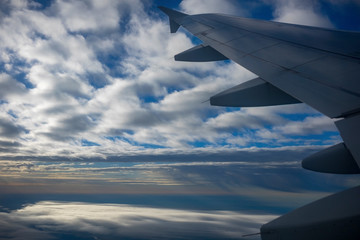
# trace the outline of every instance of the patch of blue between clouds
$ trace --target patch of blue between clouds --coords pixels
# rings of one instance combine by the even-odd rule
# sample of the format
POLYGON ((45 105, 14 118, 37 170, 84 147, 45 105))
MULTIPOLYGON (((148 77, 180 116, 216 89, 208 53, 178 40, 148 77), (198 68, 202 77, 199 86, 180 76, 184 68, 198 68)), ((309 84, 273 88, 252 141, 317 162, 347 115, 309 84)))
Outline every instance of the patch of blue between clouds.
POLYGON ((102 146, 100 144, 86 140, 87 139, 82 139, 81 142, 81 146, 102 146))
POLYGON ((96 89, 102 88, 106 86, 108 83, 105 75, 103 74, 99 74, 91 73, 86 75, 86 78, 90 85, 96 89))
POLYGON ((134 142, 134 145, 137 146, 142 147, 148 149, 163 149, 167 148, 167 147, 155 144, 142 143, 134 142))
POLYGON ((337 4, 332 1, 321 0, 319 5, 321 11, 324 15, 328 16, 331 21, 335 26, 337 28, 343 30, 356 31, 360 30, 360 1, 341 1, 341 4, 337 4))
POLYGON ((144 103, 157 103, 163 99, 164 98, 163 96, 159 97, 157 97, 153 95, 149 95, 147 96, 139 96, 139 99, 144 103))
POLYGON ((288 120, 295 121, 302 121, 306 119, 308 117, 317 117, 322 116, 322 114, 316 113, 312 114, 306 113, 301 113, 291 114, 281 113, 278 115, 288 120))
POLYGON ((10 109, 7 113, 14 118, 18 118, 18 116, 11 110, 10 109))
POLYGON ((127 138, 123 136, 109 136, 105 137, 105 138, 113 142, 120 141, 126 142, 131 144, 133 142, 131 141, 127 138))
POLYGON ((27 74, 26 69, 28 65, 25 61, 23 61, 18 58, 14 58, 10 64, 12 65, 12 69, 8 70, 5 68, 5 64, 1 64, 0 62, 0 73, 6 73, 10 75, 13 78, 24 85, 27 89, 32 89, 35 87, 27 78, 27 74))
MULTIPOLYGON (((265 4, 263 1, 262 4, 257 4, 256 8, 253 8, 251 11, 251 17, 257 19, 268 20, 272 20, 274 17, 272 13, 274 12, 274 6, 273 6, 270 4, 265 4)), ((255 1, 251 1, 252 5, 254 2, 255 1)))
MULTIPOLYGON (((126 142, 132 145, 133 146, 142 147, 146 149, 162 149, 167 148, 167 147, 157 144, 142 143, 134 141, 129 139, 124 136, 107 136, 105 138, 114 142, 118 141, 116 140, 126 142)), ((128 134, 132 135, 134 132, 130 130, 126 130, 128 131, 124 131, 124 133, 128 133, 128 134)))
POLYGON ((154 1, 153 10, 158 11, 157 7, 160 6, 165 6, 169 8, 176 9, 177 9, 182 0, 156 0, 154 1))
POLYGON ((52 5, 55 0, 32 0, 35 2, 40 4, 37 6, 36 7, 37 10, 43 10, 52 5))
POLYGON ((262 212, 280 214, 290 210, 290 207, 273 206, 267 202, 256 201, 252 198, 247 198, 242 196, 232 195, 162 195, 158 194, 154 195, 129 194, 19 194, 8 194, 0 197, 0 212, 5 212, 22 208, 21 207, 41 201, 52 201, 75 202, 113 204, 130 204, 136 206, 156 207, 172 209, 207 210, 216 210, 256 212, 262 212))
POLYGON ((196 141, 188 142, 188 144, 197 148, 201 148, 208 147, 212 145, 213 145, 215 144, 210 144, 210 143, 206 141, 201 141, 200 140, 196 141))

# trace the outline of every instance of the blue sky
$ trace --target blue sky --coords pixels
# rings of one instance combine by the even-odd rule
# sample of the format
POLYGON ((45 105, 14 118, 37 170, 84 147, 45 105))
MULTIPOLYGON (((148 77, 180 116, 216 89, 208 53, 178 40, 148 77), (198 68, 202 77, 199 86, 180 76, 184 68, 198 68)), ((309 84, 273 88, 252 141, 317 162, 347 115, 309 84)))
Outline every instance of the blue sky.
POLYGON ((342 141, 332 121, 304 104, 254 108, 226 108, 210 106, 205 100, 223 90, 256 77, 253 73, 232 62, 198 63, 175 62, 172 57, 200 42, 182 29, 176 34, 169 34, 168 17, 157 9, 158 4, 191 14, 213 12, 300 24, 356 31, 360 30, 360 3, 354 0, 310 1, 261 0, 253 1, 219 0, 162 0, 80 1, 62 0, 46 1, 2 0, 0 6, 0 168, 0 238, 20 239, 25 235, 30 239, 68 238, 73 239, 108 239, 112 237, 158 238, 160 231, 165 238, 186 237, 240 238, 241 234, 256 232, 262 224, 290 210, 326 195, 358 184, 359 177, 314 173, 301 169, 300 162, 305 156, 342 141), (168 228, 162 227, 162 222, 168 222, 168 228), (108 214, 114 214, 109 221, 108 214))

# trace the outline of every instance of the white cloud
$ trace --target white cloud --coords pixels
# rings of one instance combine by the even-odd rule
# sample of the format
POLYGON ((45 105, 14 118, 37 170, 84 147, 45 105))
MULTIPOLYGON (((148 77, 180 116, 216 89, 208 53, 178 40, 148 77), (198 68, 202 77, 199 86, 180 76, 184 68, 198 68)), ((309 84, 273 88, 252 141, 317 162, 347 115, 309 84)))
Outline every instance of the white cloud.
POLYGON ((114 1, 108 0, 98 1, 94 0, 88 1, 56 1, 56 2, 52 7, 51 11, 58 12, 60 17, 64 23, 67 29, 72 32, 84 32, 99 31, 104 32, 118 28, 121 20, 122 14, 134 7, 138 7, 141 3, 138 1, 132 1, 128 0, 122 1, 114 1))
POLYGON ((337 131, 334 122, 330 119, 324 116, 320 116, 316 117, 307 117, 302 121, 297 121, 289 122, 284 125, 276 127, 276 130, 280 131, 282 134, 297 135, 321 134, 324 132, 333 132, 337 131))
POLYGON ((220 13, 231 14, 235 15, 240 16, 246 15, 246 12, 242 9, 241 8, 241 3, 235 0, 184 0, 180 3, 180 7, 187 13, 191 14, 212 13, 220 13))
POLYGON ((317 1, 312 1, 306 0, 308 1, 290 0, 291 1, 285 0, 276 0, 275 3, 275 12, 274 10, 275 21, 290 23, 296 24, 330 28, 334 26, 333 25, 327 16, 323 15, 318 8, 317 1))

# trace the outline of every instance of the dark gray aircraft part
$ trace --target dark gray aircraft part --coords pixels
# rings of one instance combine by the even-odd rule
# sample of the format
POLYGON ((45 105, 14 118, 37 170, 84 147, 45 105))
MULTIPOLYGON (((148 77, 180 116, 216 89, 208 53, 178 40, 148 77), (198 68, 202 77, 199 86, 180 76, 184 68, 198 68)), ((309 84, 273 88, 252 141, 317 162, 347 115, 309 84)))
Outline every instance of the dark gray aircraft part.
MULTIPOLYGON (((344 142, 331 147, 306 158, 302 164, 305 169, 321 172, 344 174, 360 173, 360 85, 359 81, 360 71, 360 33, 327 29, 229 16, 221 14, 209 14, 189 15, 163 7, 158 7, 169 16, 171 33, 176 32, 181 25, 204 43, 175 56, 175 60, 197 62, 230 59, 241 65, 254 73, 259 77, 220 93, 210 98, 211 105, 224 106, 251 107, 298 103, 304 102, 328 117, 338 119, 335 123, 340 132, 344 142)), ((312 204, 307 205, 264 225, 261 229, 262 239, 292 239, 298 233, 297 229, 302 229, 301 237, 295 239, 309 239, 326 240, 338 239, 347 230, 346 239, 360 239, 359 232, 353 227, 360 226, 360 210, 358 202, 360 198, 360 188, 356 188, 320 200, 312 204), (319 207, 323 205, 337 209, 339 203, 346 205, 346 215, 343 210, 335 211, 330 211, 319 207), (322 216, 313 221, 314 214, 322 216)))

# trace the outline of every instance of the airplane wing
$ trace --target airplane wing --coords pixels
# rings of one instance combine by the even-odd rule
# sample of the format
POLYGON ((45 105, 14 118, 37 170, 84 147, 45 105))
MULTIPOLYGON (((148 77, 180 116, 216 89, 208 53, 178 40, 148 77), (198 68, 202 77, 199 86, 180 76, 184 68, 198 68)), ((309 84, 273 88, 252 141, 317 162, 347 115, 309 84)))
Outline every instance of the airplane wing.
POLYGON ((191 49, 176 55, 174 60, 198 62, 223 60, 230 59, 254 73, 259 77, 220 93, 210 98, 210 104, 220 106, 254 107, 304 102, 330 118, 339 119, 336 124, 345 143, 341 143, 309 157, 303 161, 303 167, 308 169, 322 172, 345 173, 359 173, 360 157, 360 33, 356 32, 340 31, 328 29, 229 16, 221 14, 209 14, 189 15, 163 7, 158 7, 169 16, 171 33, 174 33, 181 26, 200 39, 203 43, 191 49))
MULTIPOLYGON (((250 19, 219 14, 209 14, 189 15, 163 7, 158 7, 169 16, 171 33, 175 33, 181 26, 201 40, 202 44, 176 55, 174 60, 195 62, 216 61, 230 59, 258 75, 258 77, 220 93, 210 98, 210 104, 220 106, 227 106, 250 107, 289 104, 304 102, 318 111, 331 118, 338 119, 335 123, 344 141, 343 142, 314 154, 303 160, 303 167, 314 171, 345 174, 360 173, 360 33, 356 32, 342 31, 283 23, 250 19)), ((296 210, 296 214, 286 215, 270 223, 263 225, 261 235, 263 239, 282 239, 292 235, 294 239, 313 239, 313 234, 316 228, 316 239, 338 239, 338 233, 344 232, 344 226, 353 226, 360 223, 360 209, 347 199, 360 198, 360 187, 349 193, 338 193, 331 201, 324 199, 314 205, 296 210), (340 216, 341 212, 335 212, 332 217, 325 217, 314 225, 299 224, 299 217, 306 222, 312 214, 323 214, 327 212, 322 209, 317 211, 313 206, 320 206, 325 203, 329 207, 336 207, 339 199, 349 203, 349 216, 340 216), (323 234, 327 229, 331 229, 332 233, 323 234), (296 232, 296 228, 302 229, 300 233, 296 232)), ((359 239, 359 231, 351 227, 345 239, 359 239)))

